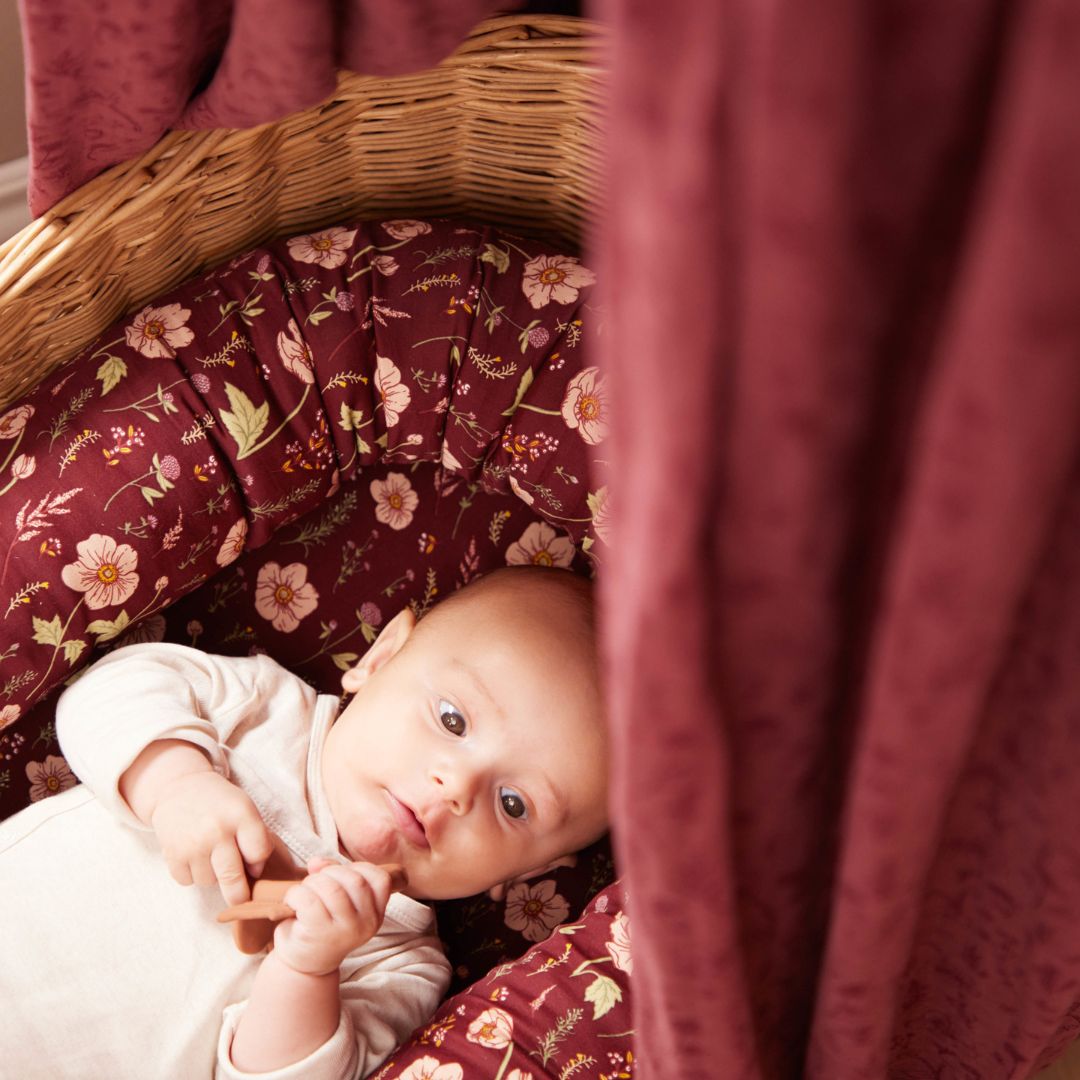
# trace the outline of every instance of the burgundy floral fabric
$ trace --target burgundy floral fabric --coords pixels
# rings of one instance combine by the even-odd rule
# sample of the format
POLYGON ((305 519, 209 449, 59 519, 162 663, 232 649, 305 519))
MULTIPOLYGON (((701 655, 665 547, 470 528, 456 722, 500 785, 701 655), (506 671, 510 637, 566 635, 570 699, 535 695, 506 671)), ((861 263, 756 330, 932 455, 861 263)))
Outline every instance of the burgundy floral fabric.
MULTIPOLYGON (((472 986, 447 1000, 433 1018, 375 1074, 371 1080, 464 1080, 473 1077, 494 1077, 500 1080, 527 1080, 585 1078, 592 1080, 629 1080, 634 1074, 633 1032, 629 1020, 629 978, 633 970, 631 923, 622 886, 615 884, 600 892, 577 920, 561 925, 516 961, 500 964, 472 986)), ((537 909, 554 894, 541 882, 522 909, 537 909)))
MULTIPOLYGON (((324 692, 340 692, 340 674, 363 654, 385 621, 407 604, 420 615, 441 597, 496 566, 535 562, 591 573, 606 530, 606 489, 595 482, 589 456, 606 438, 609 411, 604 380, 584 359, 584 341, 601 316, 589 303, 594 274, 580 261, 513 236, 454 222, 409 220, 346 224, 286 239, 193 280, 124 318, 0 418, 0 609, 0 810, 5 815, 76 783, 57 746, 51 715, 61 684, 101 653, 131 642, 164 639, 232 655, 264 650, 324 692)), ((584 904, 615 877, 607 841, 582 853, 576 865, 512 887, 500 904, 479 897, 440 904, 440 925, 454 968, 454 988, 464 987, 579 916, 584 904)), ((581 1017, 559 1037, 566 1051, 594 1037, 589 1021, 581 1017)), ((464 1027, 446 1037, 460 1061, 477 1048, 464 1027)))
POLYGON ((28 746, 18 721, 28 708, 104 648, 149 632, 169 604, 208 582, 215 598, 244 600, 262 645, 289 662, 314 664, 313 676, 347 665, 380 624, 368 603, 388 612, 396 594, 380 579, 383 596, 364 591, 366 567, 391 566, 415 586, 406 597, 421 606, 498 560, 570 565, 578 552, 589 554, 604 525, 606 490, 591 484, 587 452, 607 435, 605 381, 582 361, 582 337, 597 316, 585 309, 594 274, 578 261, 519 238, 454 223, 399 220, 328 228, 243 255, 125 317, 0 419, 0 527, 4 560, 0 568, 0 687, 6 812, 28 799, 28 746), (349 544, 333 583, 310 580, 312 559, 338 531, 349 544), (282 554, 213 579, 308 511, 317 515, 281 537, 282 554), (466 514, 484 492, 502 495, 506 513, 489 508, 483 531, 466 514), (335 592, 355 607, 326 634, 335 592), (532 510, 531 525, 508 524, 518 507, 532 510), (423 565, 436 550, 447 566, 423 565), (401 558, 407 544, 416 566, 401 558))

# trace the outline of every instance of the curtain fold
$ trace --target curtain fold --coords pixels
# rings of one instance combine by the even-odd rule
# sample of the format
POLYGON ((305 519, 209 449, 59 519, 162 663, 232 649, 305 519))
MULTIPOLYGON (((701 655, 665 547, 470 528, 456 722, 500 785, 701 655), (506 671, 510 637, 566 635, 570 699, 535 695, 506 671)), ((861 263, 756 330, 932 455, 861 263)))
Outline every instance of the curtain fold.
POLYGON ((50 0, 19 0, 25 54, 30 167, 29 204, 34 217, 107 167, 145 152, 170 128, 248 127, 274 120, 317 103, 334 91, 339 68, 375 75, 389 75, 431 67, 448 55, 484 16, 520 7, 520 0, 309 0, 299 3, 268 0, 50 0))
POLYGON ((602 586, 616 764, 614 815, 635 927, 634 1005, 642 1075, 847 1078, 1025 1077, 1077 1030, 1080 858, 1075 793, 1080 787, 1080 671, 1077 666, 1080 369, 1080 11, 1063 0, 1014 5, 850 0, 649 4, 606 0, 597 9, 616 35, 609 155, 610 213, 596 240, 612 329, 601 352, 614 389, 611 487, 616 525, 602 586))

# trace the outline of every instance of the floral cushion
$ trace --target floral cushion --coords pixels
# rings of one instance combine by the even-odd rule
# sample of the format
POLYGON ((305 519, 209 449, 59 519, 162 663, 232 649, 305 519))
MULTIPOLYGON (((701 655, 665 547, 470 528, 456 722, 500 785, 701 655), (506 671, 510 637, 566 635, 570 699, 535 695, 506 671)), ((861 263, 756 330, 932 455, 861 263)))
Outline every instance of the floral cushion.
MULTIPOLYGON (((602 378, 582 361, 582 341, 600 317, 588 304, 593 275, 578 262, 528 240, 457 222, 400 220, 328 228, 243 255, 124 318, 0 419, 0 817, 75 783, 55 743, 51 709, 63 682, 101 652, 131 641, 169 639, 224 653, 268 652, 323 691, 337 691, 341 672, 371 643, 381 624, 407 602, 420 613, 438 597, 497 565, 532 561, 590 569, 604 536, 605 489, 590 481, 588 452, 605 439, 608 407, 602 378)), ((612 879, 610 850, 603 844, 585 854, 577 867, 516 888, 501 906, 477 899, 445 905, 439 915, 460 985, 527 948, 612 879)))
POLYGON ((497 965, 483 978, 445 1002, 435 1016, 373 1076, 373 1080, 463 1080, 464 1076, 520 1080, 545 1077, 567 1080, 575 1075, 592 1080, 628 1080, 633 1074, 632 1032, 629 1013, 629 978, 632 968, 630 921, 626 913, 624 892, 618 883, 601 892, 574 923, 566 923, 516 961, 497 965))

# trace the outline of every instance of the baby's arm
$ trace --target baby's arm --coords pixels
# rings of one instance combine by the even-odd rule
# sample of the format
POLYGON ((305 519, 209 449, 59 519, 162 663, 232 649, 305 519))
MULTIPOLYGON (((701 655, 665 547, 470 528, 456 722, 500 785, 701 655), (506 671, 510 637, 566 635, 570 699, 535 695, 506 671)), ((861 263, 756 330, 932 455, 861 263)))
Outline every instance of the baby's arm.
POLYGON ((249 797, 229 781, 224 745, 259 693, 264 664, 254 658, 220 659, 179 645, 149 644, 120 649, 95 664, 59 698, 56 728, 62 750, 74 772, 117 817, 135 827, 154 828, 174 877, 183 884, 220 882, 227 902, 240 902, 249 894, 242 863, 247 858, 256 872, 269 853, 270 837, 249 797))
POLYGON ((434 933, 433 917, 419 905, 403 901, 421 914, 411 930, 393 920, 371 941, 383 921, 391 879, 382 869, 365 864, 340 865, 324 860, 312 860, 309 877, 286 896, 298 916, 280 924, 275 932, 275 947, 259 968, 249 1001, 228 1008, 219 1046, 217 1077, 230 1080, 256 1072, 273 1071, 275 1076, 322 1080, 365 1075, 380 1064, 408 1034, 433 1013, 449 981, 449 966, 434 933))
POLYGON ((364 862, 344 866, 318 858, 309 864, 310 875, 287 892, 285 902, 296 911, 296 918, 279 923, 274 935, 274 949, 260 966, 247 1007, 238 1026, 231 1048, 231 1063, 245 1072, 267 1072, 298 1061, 328 1041, 340 1023, 339 970, 344 958, 370 940, 381 926, 391 889, 391 875, 385 870, 364 862))
POLYGON ((120 777, 118 791, 138 819, 153 829, 172 876, 180 885, 219 886, 227 904, 241 903, 249 898, 248 873, 257 878, 272 850, 272 838, 253 802, 241 789, 214 770, 205 752, 182 740, 166 739, 152 742, 120 777))

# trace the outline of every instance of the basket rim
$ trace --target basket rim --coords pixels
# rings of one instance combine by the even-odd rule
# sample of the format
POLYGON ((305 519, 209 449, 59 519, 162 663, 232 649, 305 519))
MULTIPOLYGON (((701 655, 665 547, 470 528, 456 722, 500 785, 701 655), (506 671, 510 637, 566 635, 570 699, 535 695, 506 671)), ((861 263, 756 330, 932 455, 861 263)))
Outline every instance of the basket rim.
POLYGON ((602 24, 580 17, 501 15, 479 22, 451 55, 434 66, 387 77, 339 71, 333 91, 319 101, 255 127, 170 130, 143 152, 100 172, 0 246, 0 409, 20 396, 54 368, 77 354, 111 323, 177 283, 276 237, 367 217, 462 217, 579 248, 603 203, 603 174, 599 159, 610 36, 602 24))
MULTIPOLYGON (((33 263, 38 277, 59 256, 71 230, 87 231, 123 206, 125 214, 137 209, 141 198, 149 198, 165 180, 178 180, 226 138, 243 132, 257 138, 258 133, 301 113, 327 106, 340 95, 342 86, 382 81, 385 77, 343 71, 339 72, 336 88, 323 99, 267 123, 248 128, 169 129, 145 152, 110 166, 67 195, 0 245, 0 303, 26 287, 25 272, 33 263), (36 258, 37 253, 47 245, 54 250, 39 265, 36 258), (180 143, 189 150, 178 159, 172 151, 180 143), (152 171, 151 164, 161 162, 164 168, 152 171)), ((520 64, 537 46, 562 38, 573 40, 587 39, 591 45, 604 41, 607 29, 602 23, 583 17, 552 15, 511 15, 494 16, 478 23, 452 54, 427 71, 475 66, 477 56, 502 54, 520 64)), ((578 66, 602 76, 602 64, 578 66)), ((538 56, 535 60, 537 67, 550 67, 553 63, 538 56)), ((386 77, 397 79, 423 74, 419 71, 386 77)))

